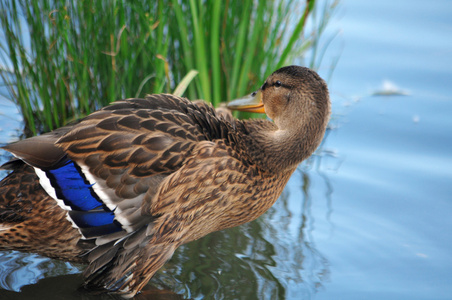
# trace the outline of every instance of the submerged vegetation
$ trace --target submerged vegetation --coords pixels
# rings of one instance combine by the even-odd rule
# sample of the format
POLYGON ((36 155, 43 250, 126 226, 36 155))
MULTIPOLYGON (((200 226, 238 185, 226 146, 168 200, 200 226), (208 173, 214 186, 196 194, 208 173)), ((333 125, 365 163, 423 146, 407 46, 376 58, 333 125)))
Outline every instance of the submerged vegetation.
MULTIPOLYGON (((173 92, 186 75, 193 78, 184 95, 191 99, 203 99, 217 105, 221 102, 240 96, 257 87, 270 72, 300 57, 314 43, 315 35, 305 32, 306 21, 314 9, 315 0, 298 1, 294 0, 276 1, 263 0, 225 1, 174 0, 170 1, 102 1, 0 0, 1 39, 0 46, 0 75, 7 89, 6 97, 16 102, 23 114, 27 136, 54 129, 91 112, 115 100, 130 97, 140 97, 152 93, 173 92)), ((177 89, 177 93, 182 94, 188 78, 184 86, 177 89)))

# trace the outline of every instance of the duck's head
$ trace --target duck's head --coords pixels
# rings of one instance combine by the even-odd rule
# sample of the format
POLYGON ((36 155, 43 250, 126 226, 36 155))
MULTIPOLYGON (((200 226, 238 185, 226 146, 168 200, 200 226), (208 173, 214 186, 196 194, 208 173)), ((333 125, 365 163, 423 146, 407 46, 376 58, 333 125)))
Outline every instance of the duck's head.
MULTIPOLYGON (((284 147, 292 147, 291 153, 296 152, 294 163, 301 161, 311 154, 320 143, 326 128, 330 112, 330 104, 327 86, 317 73, 307 68, 298 66, 288 66, 277 70, 269 76, 259 90, 246 97, 232 101, 227 105, 231 109, 249 112, 266 113, 268 117, 274 121, 278 130, 265 134, 263 142, 269 145, 284 145, 284 147)), ((276 153, 278 147, 272 147, 276 153)))
POLYGON ((279 69, 270 75, 259 90, 246 97, 229 102, 228 108, 247 112, 266 113, 268 117, 274 121, 279 129, 287 129, 303 122, 313 121, 324 124, 328 118, 330 110, 329 98, 327 86, 323 79, 315 72, 308 68, 297 66, 288 66, 279 69))

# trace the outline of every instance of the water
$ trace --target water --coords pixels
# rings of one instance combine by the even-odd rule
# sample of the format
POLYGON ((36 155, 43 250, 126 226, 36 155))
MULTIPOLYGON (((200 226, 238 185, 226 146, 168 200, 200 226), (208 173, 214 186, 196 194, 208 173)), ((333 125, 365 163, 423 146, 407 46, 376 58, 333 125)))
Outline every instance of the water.
MULTIPOLYGON (((282 196, 271 210, 255 222, 233 229, 215 233, 181 248, 167 265, 151 282, 154 286, 172 291, 166 297, 177 300, 179 294, 186 298, 204 299, 452 299, 452 165, 452 37, 452 3, 448 1, 373 1, 343 0, 325 36, 340 31, 330 48, 319 71, 323 77, 329 77, 328 62, 340 54, 339 61, 329 83, 333 105, 332 127, 320 151, 294 174, 282 196)), ((82 268, 30 255, 4 252, 1 260, 0 298, 17 299, 47 298, 81 299, 81 294, 74 292, 81 279, 76 273, 82 268), (22 293, 7 292, 13 290, 22 289, 22 293)), ((1 108, 10 112, 0 115, 0 142, 10 141, 20 126, 3 102, 1 108)), ((150 289, 141 299, 150 298, 150 289)))
POLYGON ((452 110, 452 38, 450 40, 452 3, 445 1, 424 2, 418 1, 342 1, 342 17, 338 22, 343 34, 343 51, 330 85, 335 102, 338 128, 331 133, 325 146, 335 149, 342 163, 336 172, 328 173, 332 188, 332 211, 330 220, 322 218, 322 202, 314 201, 316 209, 313 213, 315 224, 313 231, 317 249, 329 262, 330 277, 316 295, 315 299, 452 299, 451 213, 452 209, 451 185, 452 181, 452 121, 450 117, 452 110), (409 96, 371 96, 381 90, 385 79, 405 91, 409 96))

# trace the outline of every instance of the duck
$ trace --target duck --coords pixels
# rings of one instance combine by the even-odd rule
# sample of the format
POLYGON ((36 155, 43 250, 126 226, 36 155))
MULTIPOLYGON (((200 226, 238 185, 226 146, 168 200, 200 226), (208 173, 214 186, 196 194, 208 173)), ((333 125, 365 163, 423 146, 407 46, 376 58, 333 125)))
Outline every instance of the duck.
POLYGON ((13 154, 13 159, 1 166, 10 172, 0 183, 0 250, 15 250, 35 253, 49 257, 88 265, 83 273, 84 287, 89 291, 118 294, 125 298, 135 297, 172 255, 179 246, 201 238, 210 233, 241 225, 256 219, 273 205, 282 192, 291 175, 302 161, 311 156, 323 139, 331 111, 327 84, 314 70, 300 66, 285 66, 273 72, 256 92, 216 109, 202 101, 193 101, 169 94, 149 95, 142 99, 128 99, 117 101, 72 124, 42 135, 23 140, 1 147, 13 154), (240 120, 233 117, 232 110, 267 114, 268 118, 240 120))

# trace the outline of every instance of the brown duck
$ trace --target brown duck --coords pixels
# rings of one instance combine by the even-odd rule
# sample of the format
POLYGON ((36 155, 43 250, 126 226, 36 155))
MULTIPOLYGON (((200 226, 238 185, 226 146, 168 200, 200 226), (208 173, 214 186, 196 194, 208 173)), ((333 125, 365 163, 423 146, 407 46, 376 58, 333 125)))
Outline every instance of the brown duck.
POLYGON ((5 146, 16 158, 2 167, 13 171, 0 182, 0 249, 33 252, 53 258, 88 263, 84 275, 86 288, 120 294, 124 297, 134 297, 181 245, 200 238, 212 232, 240 225, 256 219, 274 204, 298 164, 312 154, 323 138, 330 112, 329 96, 326 84, 314 71, 304 67, 290 66, 276 70, 252 96, 229 103, 231 109, 266 113, 271 120, 236 120, 224 109, 217 111, 203 102, 191 102, 186 99, 167 94, 149 96, 144 99, 129 99, 116 102, 88 116, 75 125, 64 127, 52 132, 5 146))

